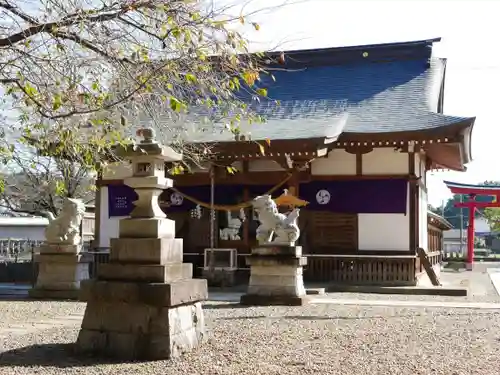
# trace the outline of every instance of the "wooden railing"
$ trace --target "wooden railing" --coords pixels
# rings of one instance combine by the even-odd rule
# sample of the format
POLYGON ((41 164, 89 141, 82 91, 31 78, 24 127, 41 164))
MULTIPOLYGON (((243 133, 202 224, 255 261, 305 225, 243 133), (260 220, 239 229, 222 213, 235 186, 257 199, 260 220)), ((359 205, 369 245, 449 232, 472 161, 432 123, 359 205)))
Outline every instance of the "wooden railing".
MULTIPOLYGON (((443 258, 443 254, 439 251, 434 251, 432 252, 428 252, 427 255, 432 267, 434 267, 441 263, 443 258)), ((418 256, 416 262, 416 273, 418 274, 424 272, 425 272, 423 265, 420 260, 418 256)))
POLYGON ((92 260, 89 265, 89 274, 90 278, 94 278, 97 276, 98 270, 101 264, 108 263, 110 259, 110 253, 109 248, 100 248, 96 249, 93 249, 89 251, 85 251, 92 256, 92 260))
POLYGON ((311 282, 326 282, 365 285, 416 285, 415 271, 416 256, 408 255, 390 255, 386 256, 372 255, 313 255, 309 254, 304 276, 305 280, 311 282))
POLYGON ((37 247, 44 242, 39 240, 17 239, 8 238, 6 239, 0 239, 0 259, 3 261, 16 261, 20 260, 31 261, 32 257, 33 248, 37 247))

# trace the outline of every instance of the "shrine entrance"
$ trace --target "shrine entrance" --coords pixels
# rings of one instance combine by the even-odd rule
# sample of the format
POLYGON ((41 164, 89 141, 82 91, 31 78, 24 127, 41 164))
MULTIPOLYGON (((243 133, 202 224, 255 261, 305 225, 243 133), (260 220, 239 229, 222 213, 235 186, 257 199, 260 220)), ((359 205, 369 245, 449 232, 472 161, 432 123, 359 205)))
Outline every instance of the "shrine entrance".
POLYGON ((475 231, 474 227, 475 213, 477 208, 500 207, 500 186, 485 186, 465 184, 458 183, 447 181, 443 181, 453 194, 459 194, 467 197, 463 202, 455 203, 455 207, 464 208, 468 209, 467 245, 467 251, 466 270, 472 270, 474 261, 474 243, 475 231), (494 198, 489 202, 480 202, 475 199, 479 196, 491 196, 494 198))

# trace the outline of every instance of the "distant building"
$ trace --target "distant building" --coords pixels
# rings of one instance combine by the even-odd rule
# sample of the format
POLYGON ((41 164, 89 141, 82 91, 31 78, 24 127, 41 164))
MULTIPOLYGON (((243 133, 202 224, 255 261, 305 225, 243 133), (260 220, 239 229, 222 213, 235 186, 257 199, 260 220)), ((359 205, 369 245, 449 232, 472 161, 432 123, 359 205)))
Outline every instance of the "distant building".
MULTIPOLYGON (((18 217, 0 216, 0 240, 8 239, 38 241, 45 241, 45 229, 49 222, 48 218, 38 217, 18 217)), ((82 229, 84 242, 89 242, 94 238, 95 223, 94 206, 88 208, 83 221, 82 229)))
POLYGON ((0 217, 0 239, 12 239, 23 240, 44 241, 44 232, 45 228, 48 224, 48 219, 39 217, 0 217))
MULTIPOLYGON (((465 226, 462 231, 459 229, 452 229, 444 232, 444 243, 443 248, 445 253, 454 253, 465 252, 467 247, 467 229, 465 226)), ((486 219, 481 217, 476 217, 475 222, 475 235, 482 237, 489 235, 491 232, 490 227, 486 219)))

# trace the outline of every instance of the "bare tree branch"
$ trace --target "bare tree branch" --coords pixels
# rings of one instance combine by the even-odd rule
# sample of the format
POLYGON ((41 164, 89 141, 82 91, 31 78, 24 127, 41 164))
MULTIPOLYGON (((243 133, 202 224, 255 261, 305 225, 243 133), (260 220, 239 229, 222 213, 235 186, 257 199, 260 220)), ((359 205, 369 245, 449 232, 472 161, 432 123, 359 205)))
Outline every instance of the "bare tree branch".
POLYGON ((94 200, 94 179, 88 169, 70 161, 40 156, 35 153, 33 148, 25 148, 24 151, 17 150, 12 156, 9 166, 9 172, 3 175, 4 188, 0 195, 0 207, 11 213, 45 216, 47 211, 57 215, 62 204, 62 200, 66 197, 83 199, 86 204, 94 200))
MULTIPOLYGON (((63 158, 89 171, 106 165, 114 147, 127 144, 141 121, 156 126, 157 134, 165 136, 185 157, 187 164, 199 163, 210 154, 209 148, 188 146, 189 134, 183 119, 193 115, 204 131, 211 124, 226 125, 227 131, 239 134, 239 123, 263 121, 247 103, 266 96, 263 56, 248 53, 248 41, 234 27, 235 22, 245 24, 257 32, 260 26, 248 18, 259 12, 253 11, 246 15, 229 7, 216 7, 208 1, 162 0, 115 0, 111 1, 77 0, 0 0, 0 83, 5 91, 5 111, 17 115, 18 120, 4 125, 3 144, 0 148, 0 159, 5 163, 21 164, 16 157, 18 145, 33 147, 38 156, 63 158)), ((43 182, 38 175, 19 167, 30 184, 43 182)), ((63 178, 69 195, 76 190, 73 177, 63 178)), ((69 175, 62 165, 55 165, 61 176, 69 175)), ((48 196, 45 205, 54 207, 48 196)))

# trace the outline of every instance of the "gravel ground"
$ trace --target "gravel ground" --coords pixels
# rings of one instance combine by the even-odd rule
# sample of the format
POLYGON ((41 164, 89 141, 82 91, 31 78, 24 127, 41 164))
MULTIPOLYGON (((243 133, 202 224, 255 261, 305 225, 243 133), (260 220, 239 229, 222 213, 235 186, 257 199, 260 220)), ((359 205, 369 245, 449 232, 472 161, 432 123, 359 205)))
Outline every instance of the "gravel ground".
POLYGON ((74 314, 81 312, 83 314, 86 305, 82 303, 66 302, 54 302, 32 301, 0 301, 0 331, 9 325, 30 322, 35 322, 43 320, 49 320, 58 316, 64 316, 74 314))
MULTIPOLYGON (((270 375, 281 374, 393 374, 494 375, 500 372, 498 357, 500 346, 500 312, 481 310, 351 306, 321 304, 290 308, 280 307, 242 308, 225 303, 207 303, 205 311, 209 339, 203 347, 177 360, 142 363, 115 364, 72 356, 70 343, 74 342, 78 333, 78 326, 40 330, 36 334, 12 335, 1 339, 0 374, 90 374, 114 374, 118 375, 141 374, 196 375, 229 374, 270 375)), ((4 321, 13 316, 19 321, 19 315, 29 316, 35 314, 41 318, 43 313, 67 315, 83 310, 85 305, 81 303, 35 302, 0 303, 0 313, 4 321)))

